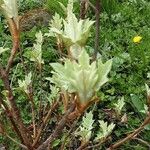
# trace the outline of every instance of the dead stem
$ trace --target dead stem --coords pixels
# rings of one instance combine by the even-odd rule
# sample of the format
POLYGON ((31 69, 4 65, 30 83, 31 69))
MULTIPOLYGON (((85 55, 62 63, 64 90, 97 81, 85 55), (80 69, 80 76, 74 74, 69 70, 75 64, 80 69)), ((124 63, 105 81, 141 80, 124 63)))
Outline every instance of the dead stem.
POLYGON ((42 131, 44 128, 51 115, 58 105, 58 101, 56 101, 49 110, 41 125, 37 132, 36 138, 35 139, 32 145, 34 148, 36 146, 37 142, 38 142, 41 135, 42 131))
POLYGON ((131 139, 136 135, 140 133, 144 128, 144 127, 150 123, 150 112, 149 115, 144 121, 140 127, 134 130, 134 132, 128 135, 128 136, 121 140, 117 142, 113 145, 112 145, 106 150, 112 150, 119 147, 120 146, 127 141, 131 139))
POLYGON ((40 145, 37 149, 38 150, 46 150, 57 137, 61 135, 59 134, 61 134, 63 130, 66 125, 66 124, 68 121, 68 117, 71 112, 75 109, 75 104, 72 104, 72 106, 70 108, 60 121, 57 126, 53 132, 48 138, 47 140, 40 145))

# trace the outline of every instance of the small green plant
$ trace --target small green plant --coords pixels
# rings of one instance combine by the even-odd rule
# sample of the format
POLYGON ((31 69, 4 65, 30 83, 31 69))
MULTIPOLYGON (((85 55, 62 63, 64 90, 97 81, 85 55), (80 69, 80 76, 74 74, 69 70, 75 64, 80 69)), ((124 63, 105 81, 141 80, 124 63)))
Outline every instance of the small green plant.
POLYGON ((22 80, 18 80, 18 82, 20 90, 21 90, 27 94, 28 96, 29 92, 29 86, 31 85, 32 79, 31 81, 32 76, 31 71, 29 74, 25 76, 25 80, 21 81, 22 80))
POLYGON ((68 52, 68 54, 72 56, 73 58, 77 58, 80 53, 82 49, 85 45, 89 36, 89 33, 91 28, 94 23, 94 21, 90 21, 89 19, 81 20, 78 21, 78 20, 73 12, 73 1, 71 0, 68 2, 67 9, 67 15, 66 19, 61 19, 61 17, 57 14, 54 16, 52 21, 50 25, 50 34, 48 35, 52 35, 52 33, 56 36, 57 40, 60 44, 61 40, 67 48, 68 52))
POLYGON ((41 69, 41 65, 44 64, 44 60, 42 58, 42 50, 43 36, 41 31, 37 32, 39 33, 36 33, 35 37, 36 35, 36 42, 33 46, 33 50, 29 53, 30 60, 36 62, 39 69, 40 71, 41 69))
POLYGON ((82 123, 79 128, 76 132, 76 134, 75 132, 76 136, 80 136, 81 138, 82 144, 88 142, 90 139, 92 134, 93 124, 94 123, 93 116, 92 112, 88 112, 90 113, 86 113, 85 116, 86 117, 83 117, 82 123))
POLYGON ((124 97, 123 97, 117 101, 119 102, 115 104, 114 104, 117 116, 120 116, 121 114, 121 112, 125 104, 124 99, 124 97))
POLYGON ((108 81, 107 75, 109 72, 111 68, 112 60, 110 60, 103 64, 101 60, 99 59, 97 63, 95 62, 94 61, 91 65, 90 62, 90 58, 85 50, 83 50, 79 56, 78 61, 78 63, 75 61, 66 60, 64 65, 56 63, 51 64, 54 70, 52 79, 50 80, 63 90, 65 90, 69 92, 70 93, 76 93, 78 97, 78 103, 80 103, 82 105, 87 105, 92 99, 95 94, 100 88, 100 87, 108 81))
POLYGON ((112 122, 109 126, 108 123, 103 121, 102 119, 100 122, 99 120, 100 128, 100 129, 98 133, 97 134, 97 138, 96 136, 95 140, 100 140, 101 142, 106 140, 106 139, 111 133, 115 126, 114 122, 113 124, 112 122))

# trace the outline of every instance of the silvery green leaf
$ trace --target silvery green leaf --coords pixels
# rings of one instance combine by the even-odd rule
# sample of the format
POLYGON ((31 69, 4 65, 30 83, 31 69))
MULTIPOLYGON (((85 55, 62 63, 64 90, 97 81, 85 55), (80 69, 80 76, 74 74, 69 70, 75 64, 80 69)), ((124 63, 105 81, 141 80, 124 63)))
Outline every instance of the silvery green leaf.
POLYGON ((108 81, 108 77, 107 76, 110 71, 112 64, 112 60, 108 60, 107 62, 103 64, 100 58, 98 61, 98 71, 97 69, 98 73, 98 79, 97 86, 95 90, 98 90, 99 88, 100 87, 108 81))
POLYGON ((18 27, 19 27, 18 24, 18 13, 17 0, 3 0, 3 2, 0 7, 2 8, 6 16, 6 17, 10 18, 14 18, 15 22, 17 26, 18 27))
POLYGON ((10 49, 8 48, 0 47, 0 55, 4 52, 10 49))
POLYGON ((106 136, 109 136, 114 128, 115 126, 114 122, 113 124, 112 122, 109 126, 108 123, 103 121, 104 120, 100 120, 99 122, 100 124, 100 128, 98 134, 97 132, 97 137, 95 138, 96 142, 98 140, 102 140, 106 138, 108 137, 106 136))
POLYGON ((39 65, 44 64, 44 60, 42 58, 42 50, 43 36, 41 31, 37 32, 39 33, 36 33, 35 37, 36 35, 36 42, 33 46, 33 49, 30 53, 30 60, 35 62, 39 64, 39 65))
POLYGON ((103 79, 105 84, 109 68, 109 61, 104 64, 100 64, 101 66, 101 68, 99 66, 97 67, 96 61, 91 64, 90 63, 90 58, 86 51, 84 50, 82 50, 82 51, 78 58, 78 61, 71 61, 67 59, 66 60, 64 64, 64 65, 56 63, 52 63, 51 66, 53 67, 54 71, 52 72, 53 76, 51 80, 51 82, 52 82, 62 89, 65 90, 66 90, 70 93, 75 92, 79 95, 79 99, 80 103, 84 104, 91 100, 94 95, 95 92, 100 88, 102 84, 99 84, 99 82, 103 83, 103 79), (101 70, 97 70, 100 68, 101 70), (100 71, 101 71, 103 72, 101 73, 100 71), (104 70, 107 69, 106 71, 104 70))
MULTIPOLYGON (((63 20, 59 21, 62 23, 58 23, 56 24, 61 24, 61 27, 58 28, 56 25, 51 25, 50 32, 53 32, 54 34, 57 38, 59 37, 66 47, 69 48, 74 45, 79 45, 80 47, 84 47, 87 40, 89 36, 89 32, 94 22, 95 21, 90 21, 89 19, 81 20, 78 21, 78 20, 74 13, 73 12, 73 1, 69 1, 67 7, 67 18, 62 21, 63 20)), ((74 54, 76 59, 77 57, 76 53, 77 55, 79 52, 79 48, 77 52, 73 52, 73 49, 75 49, 75 47, 72 47, 71 50, 71 54, 74 58, 74 54)), ((56 20, 61 20, 56 17, 52 20, 54 20, 54 22, 59 22, 56 20)))
POLYGON ((28 88, 32 81, 31 79, 32 77, 31 71, 29 74, 25 76, 25 80, 18 80, 19 88, 24 91, 24 92, 28 94, 28 88))
POLYGON ((147 95, 148 96, 150 96, 150 89, 148 85, 146 84, 145 84, 147 95))
POLYGON ((123 96, 121 99, 119 99, 117 103, 113 105, 115 105, 115 108, 118 114, 120 115, 121 113, 121 111, 124 105, 125 105, 124 98, 123 96))
POLYGON ((89 56, 85 50, 83 50, 79 56, 79 57, 78 61, 80 65, 81 65, 83 69, 86 69, 88 66, 89 68, 90 58, 89 56))
POLYGON ((52 19, 50 25, 51 28, 55 28, 59 30, 61 30, 63 25, 62 24, 62 19, 59 14, 55 13, 55 14, 52 19))
POLYGON ((42 44, 43 40, 43 36, 41 31, 40 31, 35 34, 36 38, 36 42, 40 44, 42 44))
POLYGON ((76 44, 74 44, 70 46, 70 51, 73 58, 78 59, 79 56, 83 49, 80 45, 76 44))
POLYGON ((93 127, 94 119, 93 121, 93 116, 92 112, 88 112, 90 113, 86 113, 85 116, 84 118, 83 116, 82 123, 79 128, 79 131, 76 131, 75 134, 76 136, 80 136, 81 137, 81 141, 84 142, 86 142, 90 140, 93 127))

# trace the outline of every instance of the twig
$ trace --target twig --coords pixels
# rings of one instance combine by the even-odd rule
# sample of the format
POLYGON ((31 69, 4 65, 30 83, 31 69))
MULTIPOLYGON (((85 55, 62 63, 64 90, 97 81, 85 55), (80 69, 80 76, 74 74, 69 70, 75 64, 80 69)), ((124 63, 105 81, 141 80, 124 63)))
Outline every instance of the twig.
POLYGON ((90 146, 87 147, 82 150, 87 150, 96 148, 101 146, 102 144, 103 143, 107 141, 108 139, 109 141, 109 137, 106 138, 98 143, 94 145, 90 146))
POLYGON ((89 5, 96 13, 96 7, 89 1, 91 0, 88 0, 89 5))
POLYGON ((95 11, 96 15, 96 20, 95 27, 96 25, 95 38, 95 50, 93 58, 93 60, 96 60, 97 55, 99 48, 100 43, 99 43, 100 29, 100 11, 101 7, 100 0, 96 0, 96 13, 95 11))
POLYGON ((85 19, 85 16, 87 12, 88 6, 89 5, 88 0, 81 0, 80 5, 80 17, 81 19, 85 19))
POLYGON ((150 143, 148 143, 148 142, 143 140, 139 138, 134 137, 134 138, 131 139, 136 140, 145 145, 148 147, 149 147, 150 150, 150 143))
POLYGON ((68 138, 71 134, 79 119, 80 118, 76 119, 77 120, 73 123, 75 124, 72 124, 71 128, 70 126, 70 129, 67 134, 65 138, 62 143, 61 148, 60 146, 60 150, 64 150, 65 149, 65 145, 68 138))
POLYGON ((5 136, 11 140, 18 145, 20 145, 18 146, 24 149, 27 150, 29 149, 24 145, 18 142, 13 138, 9 136, 7 132, 5 130, 4 126, 1 121, 0 119, 0 135, 1 133, 4 137, 5 136))
POLYGON ((20 147, 26 150, 28 150, 28 148, 24 145, 18 142, 7 134, 5 134, 5 136, 15 143, 20 147))
POLYGON ((75 109, 75 105, 74 103, 63 117, 58 124, 58 125, 51 135, 49 136, 47 140, 40 145, 37 149, 38 150, 46 150, 46 149, 58 136, 62 133, 63 129, 65 126, 68 120, 68 117, 71 112, 75 109))
POLYGON ((36 130, 35 117, 35 106, 33 101, 31 101, 31 105, 32 113, 32 117, 33 131, 33 140, 36 136, 36 130))
POLYGON ((18 49, 19 49, 19 32, 17 28, 17 26, 14 20, 13 21, 13 17, 12 19, 8 19, 8 22, 11 34, 12 35, 13 45, 11 52, 11 54, 8 60, 6 68, 6 74, 8 74, 13 62, 13 61, 18 49))
POLYGON ((140 133, 144 128, 146 125, 150 123, 150 112, 149 115, 144 121, 140 127, 135 130, 134 131, 134 132, 128 135, 128 136, 121 140, 117 142, 113 145, 112 145, 106 150, 112 150, 120 146, 127 141, 131 139, 136 135, 140 133))
POLYGON ((89 141, 83 144, 80 144, 82 145, 78 148, 76 149, 79 150, 83 150, 86 146, 87 148, 87 146, 89 143, 89 141))
POLYGON ((49 119, 52 113, 56 108, 58 105, 58 101, 56 101, 48 112, 41 125, 37 132, 36 138, 35 139, 32 145, 34 148, 35 146, 39 140, 40 137, 43 129, 45 125, 49 119))
POLYGON ((0 100, 1 106, 2 104, 6 115, 9 119, 11 124, 12 124, 12 129, 15 130, 16 134, 17 134, 21 141, 22 143, 23 141, 23 139, 19 130, 12 116, 11 112, 5 103, 2 99, 0 96, 0 100))

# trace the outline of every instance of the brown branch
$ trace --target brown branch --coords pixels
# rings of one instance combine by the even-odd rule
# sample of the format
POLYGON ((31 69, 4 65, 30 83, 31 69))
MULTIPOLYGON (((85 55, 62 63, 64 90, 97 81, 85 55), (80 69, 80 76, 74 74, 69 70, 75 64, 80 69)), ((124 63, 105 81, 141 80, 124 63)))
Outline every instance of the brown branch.
POLYGON ((33 139, 35 139, 36 135, 36 129, 35 116, 36 116, 35 109, 35 105, 33 97, 33 92, 32 85, 29 85, 28 90, 28 94, 27 95, 31 104, 32 118, 33 132, 33 139))
POLYGON ((78 150, 82 150, 88 146, 89 142, 89 141, 83 144, 80 144, 82 145, 78 148, 76 149, 78 150))
POLYGON ((28 149, 25 145, 18 142, 13 138, 11 137, 7 134, 5 134, 5 136, 15 143, 21 148, 26 149, 24 150, 28 150, 28 149))
POLYGON ((128 136, 121 140, 117 142, 113 145, 112 145, 106 150, 112 150, 119 147, 120 146, 127 141, 131 139, 136 135, 140 133, 144 128, 144 127, 150 123, 150 112, 149 115, 144 121, 140 127, 135 130, 134 131, 134 132, 128 135, 128 136))
POLYGON ((23 139, 19 130, 12 116, 12 114, 8 107, 2 99, 0 96, 0 102, 2 106, 3 104, 3 106, 5 110, 4 109, 5 113, 5 114, 9 119, 12 126, 12 128, 18 136, 20 139, 22 143, 23 141, 23 139))
POLYGON ((26 150, 28 150, 28 148, 24 145, 18 142, 13 138, 10 136, 9 135, 6 131, 3 124, 2 123, 0 119, 0 134, 1 134, 6 137, 8 138, 15 143, 20 147, 26 150))
POLYGON ((136 140, 145 145, 148 147, 149 147, 150 150, 150 143, 148 143, 148 142, 143 140, 139 138, 135 138, 137 137, 133 138, 133 140, 136 140))
POLYGON ((28 133, 27 130, 24 125, 20 115, 20 112, 15 101, 11 87, 10 88, 9 78, 8 73, 9 75, 9 71, 13 62, 13 60, 17 51, 19 47, 19 32, 16 25, 14 20, 12 19, 8 19, 8 22, 10 30, 12 37, 13 43, 13 47, 11 51, 10 57, 9 57, 7 65, 6 70, 3 69, 2 65, 0 65, 0 74, 2 81, 3 81, 5 90, 7 90, 8 94, 7 95, 8 100, 10 104, 10 111, 12 112, 12 116, 15 122, 18 126, 18 129, 23 139, 23 143, 29 148, 31 148, 31 146, 30 142, 31 138, 30 134, 26 134, 28 133))
POLYGON ((88 0, 89 5, 96 13, 96 7, 88 0))
POLYGON ((80 17, 81 19, 85 19, 85 16, 87 12, 88 6, 89 5, 88 0, 81 0, 80 5, 80 17))
POLYGON ((53 132, 44 143, 43 143, 36 149, 39 150, 46 150, 47 147, 59 136, 60 136, 63 130, 66 125, 66 124, 68 121, 68 117, 71 112, 75 109, 75 105, 74 103, 63 117, 58 124, 58 125, 53 132))
POLYGON ((93 58, 93 60, 96 60, 97 55, 99 48, 100 43, 99 40, 100 36, 99 38, 100 34, 100 11, 101 7, 100 0, 96 0, 96 13, 95 11, 96 15, 96 20, 95 27, 96 25, 95 29, 96 27, 95 36, 95 50, 93 58))
POLYGON ((34 148, 38 142, 42 132, 45 126, 51 115, 58 105, 58 101, 56 101, 52 106, 50 110, 48 112, 41 125, 37 132, 36 138, 35 139, 32 145, 34 148))
POLYGON ((13 62, 13 61, 18 49, 19 49, 19 32, 17 28, 17 26, 14 20, 12 19, 8 19, 9 28, 11 33, 13 44, 12 51, 11 49, 11 54, 8 60, 6 68, 6 74, 8 74, 13 62))

